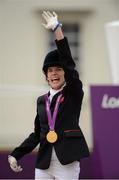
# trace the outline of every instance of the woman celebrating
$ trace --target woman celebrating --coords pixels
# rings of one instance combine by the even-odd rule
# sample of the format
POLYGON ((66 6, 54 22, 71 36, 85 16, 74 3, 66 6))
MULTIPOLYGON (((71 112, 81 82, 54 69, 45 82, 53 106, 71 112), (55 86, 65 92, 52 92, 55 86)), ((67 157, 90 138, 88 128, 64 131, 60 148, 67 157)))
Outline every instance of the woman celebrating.
POLYGON ((63 34, 62 27, 61 23, 58 20, 57 14, 55 12, 51 13, 48 11, 44 11, 42 15, 46 23, 42 25, 48 30, 52 30, 55 35, 57 49, 48 53, 45 58, 43 65, 43 71, 45 75, 50 88, 48 93, 39 97, 37 101, 37 112, 34 125, 34 132, 30 134, 28 138, 8 156, 8 160, 13 171, 18 172, 22 170, 21 166, 19 166, 16 162, 26 154, 31 152, 38 144, 40 144, 37 156, 36 166, 35 173, 35 179, 57 179, 61 180, 66 179, 76 179, 78 180, 80 171, 80 159, 89 156, 89 152, 88 147, 83 134, 79 125, 79 120, 82 103, 83 95, 82 83, 79 77, 78 73, 75 69, 75 64, 73 60, 67 39, 63 34))

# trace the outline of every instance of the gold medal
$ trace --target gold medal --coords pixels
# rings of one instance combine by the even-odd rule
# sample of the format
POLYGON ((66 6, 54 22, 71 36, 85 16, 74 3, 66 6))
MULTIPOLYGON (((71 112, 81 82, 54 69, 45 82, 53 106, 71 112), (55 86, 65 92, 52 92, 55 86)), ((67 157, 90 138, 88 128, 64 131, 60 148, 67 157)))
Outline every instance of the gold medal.
POLYGON ((56 142, 58 138, 57 134, 54 130, 50 130, 47 134, 47 136, 46 137, 48 142, 52 143, 56 142))

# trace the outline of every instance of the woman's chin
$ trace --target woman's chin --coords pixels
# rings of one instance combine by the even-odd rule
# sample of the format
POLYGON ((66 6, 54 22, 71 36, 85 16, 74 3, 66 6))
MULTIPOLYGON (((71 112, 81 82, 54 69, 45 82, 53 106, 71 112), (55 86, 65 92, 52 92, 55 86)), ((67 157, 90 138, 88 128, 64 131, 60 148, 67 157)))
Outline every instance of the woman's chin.
POLYGON ((63 86, 59 85, 54 85, 50 87, 53 88, 51 89, 57 90, 61 88, 63 86))
POLYGON ((64 82, 62 83, 56 83, 52 84, 54 83, 50 84, 50 85, 52 89, 57 90, 61 89, 62 87, 65 83, 64 82))

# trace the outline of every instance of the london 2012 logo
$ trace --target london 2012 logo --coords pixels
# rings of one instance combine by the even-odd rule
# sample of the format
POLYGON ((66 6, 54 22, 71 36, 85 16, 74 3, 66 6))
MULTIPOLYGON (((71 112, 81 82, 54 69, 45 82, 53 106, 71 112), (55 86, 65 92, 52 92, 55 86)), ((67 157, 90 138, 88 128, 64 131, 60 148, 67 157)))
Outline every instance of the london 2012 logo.
POLYGON ((119 108, 119 97, 109 96, 108 94, 104 94, 102 98, 102 100, 101 107, 105 109, 109 109, 110 107, 110 109, 119 108))

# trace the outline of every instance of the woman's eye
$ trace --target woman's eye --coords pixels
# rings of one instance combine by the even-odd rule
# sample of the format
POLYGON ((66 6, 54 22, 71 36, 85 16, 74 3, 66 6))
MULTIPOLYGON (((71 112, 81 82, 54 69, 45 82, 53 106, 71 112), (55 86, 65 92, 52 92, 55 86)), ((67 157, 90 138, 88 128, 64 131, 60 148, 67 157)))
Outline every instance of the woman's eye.
POLYGON ((52 69, 48 69, 48 72, 52 72, 52 69))
POLYGON ((63 69, 59 68, 57 70, 61 71, 63 69))

